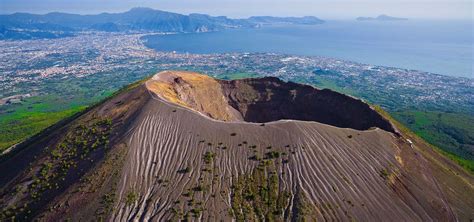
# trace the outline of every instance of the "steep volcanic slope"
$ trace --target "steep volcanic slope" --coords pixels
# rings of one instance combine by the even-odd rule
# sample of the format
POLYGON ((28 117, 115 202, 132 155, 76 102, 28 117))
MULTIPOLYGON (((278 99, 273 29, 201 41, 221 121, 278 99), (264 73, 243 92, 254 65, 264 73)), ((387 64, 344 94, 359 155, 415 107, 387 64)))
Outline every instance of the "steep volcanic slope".
POLYGON ((180 72, 162 72, 81 115, 73 121, 44 134, 18 148, 0 162, 0 193, 1 219, 12 217, 53 221, 62 219, 87 220, 107 219, 111 221, 144 220, 160 221, 171 219, 231 220, 284 220, 315 219, 319 220, 406 221, 433 220, 450 221, 474 219, 473 177, 434 152, 429 152, 423 143, 410 144, 401 136, 394 134, 395 130, 390 123, 362 102, 333 92, 285 82, 272 78, 241 80, 227 82, 192 73, 180 72), (288 109, 302 113, 291 113, 288 109), (305 102, 306 108, 298 102, 305 102))

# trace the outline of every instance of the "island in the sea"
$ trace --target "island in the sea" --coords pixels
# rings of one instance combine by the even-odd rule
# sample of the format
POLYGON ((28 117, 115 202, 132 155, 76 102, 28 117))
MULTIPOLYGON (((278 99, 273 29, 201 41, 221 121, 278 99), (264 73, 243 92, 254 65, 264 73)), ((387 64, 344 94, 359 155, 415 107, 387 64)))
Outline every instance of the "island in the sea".
POLYGON ((408 20, 407 18, 395 17, 390 16, 382 14, 376 17, 359 17, 355 19, 358 21, 401 21, 408 20))

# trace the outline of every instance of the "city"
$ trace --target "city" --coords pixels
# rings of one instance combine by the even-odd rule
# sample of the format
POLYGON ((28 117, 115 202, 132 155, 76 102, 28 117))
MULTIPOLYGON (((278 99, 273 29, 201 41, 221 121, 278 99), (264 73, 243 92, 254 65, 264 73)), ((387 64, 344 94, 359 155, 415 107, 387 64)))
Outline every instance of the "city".
POLYGON ((41 40, 0 41, 0 99, 22 94, 43 95, 49 93, 36 87, 41 82, 53 79, 72 78, 79 79, 106 73, 117 78, 126 79, 135 72, 141 77, 152 74, 155 70, 178 69, 199 71, 220 78, 236 73, 248 73, 256 76, 273 76, 292 81, 304 81, 318 86, 322 81, 335 83, 335 89, 346 89, 358 96, 391 109, 407 107, 432 108, 445 111, 453 107, 459 110, 474 111, 474 79, 451 77, 412 70, 369 65, 329 58, 319 57, 296 56, 268 53, 191 54, 185 53, 181 54, 170 52, 157 52, 146 47, 141 39, 144 34, 133 34, 129 35, 88 32, 78 36, 57 39, 41 40), (386 100, 397 102, 392 104, 386 100))

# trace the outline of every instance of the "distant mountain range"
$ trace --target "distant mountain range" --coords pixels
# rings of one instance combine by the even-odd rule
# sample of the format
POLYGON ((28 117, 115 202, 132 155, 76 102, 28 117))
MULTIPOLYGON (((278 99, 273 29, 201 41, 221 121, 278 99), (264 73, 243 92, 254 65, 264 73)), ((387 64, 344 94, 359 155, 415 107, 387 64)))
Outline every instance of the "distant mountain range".
POLYGON ((358 21, 394 21, 409 20, 406 18, 394 17, 382 14, 376 17, 359 17, 355 19, 358 21))
POLYGON ((55 12, 42 15, 23 13, 16 13, 8 15, 0 15, 0 39, 23 39, 46 38, 55 38, 73 35, 74 32, 81 31, 131 32, 200 32, 215 31, 232 28, 253 28, 263 25, 279 23, 312 25, 324 23, 324 21, 313 16, 299 17, 279 17, 261 16, 251 17, 247 19, 233 19, 223 16, 212 16, 204 14, 192 14, 186 15, 147 8, 134 8, 126 12, 120 13, 103 13, 95 15, 81 15, 55 12))

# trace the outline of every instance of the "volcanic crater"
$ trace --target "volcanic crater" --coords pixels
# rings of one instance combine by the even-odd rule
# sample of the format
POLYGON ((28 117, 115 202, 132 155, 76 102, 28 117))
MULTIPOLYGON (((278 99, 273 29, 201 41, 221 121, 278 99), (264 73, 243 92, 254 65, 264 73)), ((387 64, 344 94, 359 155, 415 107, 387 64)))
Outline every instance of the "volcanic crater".
POLYGON ((363 101, 335 92, 280 80, 272 77, 226 81, 191 72, 165 71, 143 81, 130 85, 110 98, 68 119, 62 121, 12 149, 0 158, 0 220, 49 221, 159 221, 182 220, 217 221, 354 221, 467 221, 474 218, 474 177, 413 134, 396 130, 389 116, 373 109, 363 101))
POLYGON ((320 90, 311 86, 289 82, 285 82, 275 77, 269 77, 228 81, 215 79, 208 76, 194 73, 167 71, 154 76, 147 84, 156 95, 168 101, 191 109, 217 120, 236 122, 243 121, 257 123, 264 123, 282 120, 314 121, 338 127, 365 130, 375 127, 395 133, 395 130, 391 123, 361 100, 327 89, 320 90))

